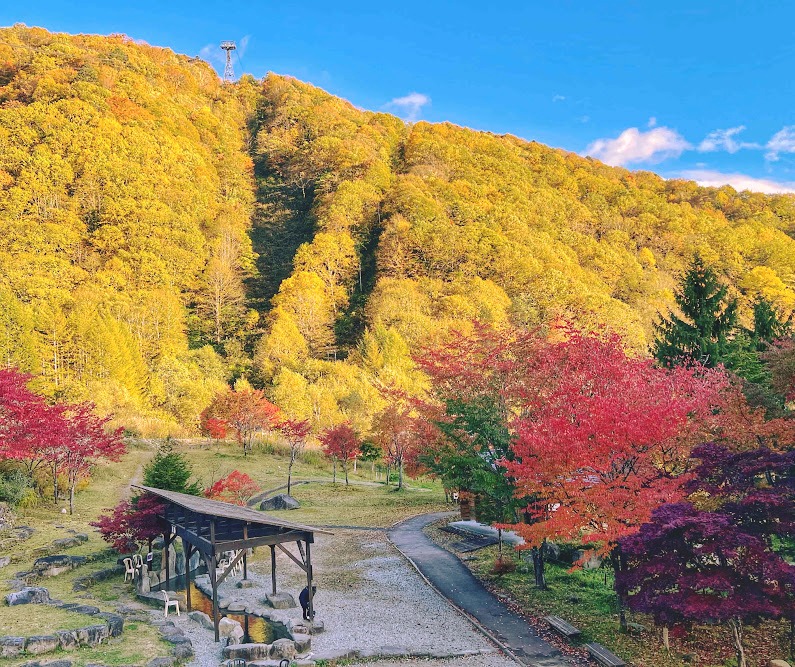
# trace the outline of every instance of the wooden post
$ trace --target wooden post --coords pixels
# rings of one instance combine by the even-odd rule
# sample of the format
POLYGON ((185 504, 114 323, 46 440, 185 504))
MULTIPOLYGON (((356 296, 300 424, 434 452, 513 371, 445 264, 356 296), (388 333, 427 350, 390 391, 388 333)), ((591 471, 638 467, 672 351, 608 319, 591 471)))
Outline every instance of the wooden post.
POLYGON ((311 559, 310 541, 306 540, 306 568, 308 592, 308 615, 311 623, 314 621, 313 599, 313 592, 312 588, 313 584, 313 577, 311 559))
POLYGON ((270 545, 271 556, 272 592, 274 595, 277 591, 276 586, 276 560, 275 545, 270 545))
MULTIPOLYGON (((247 551, 248 551, 247 547, 244 547, 243 560, 243 580, 247 580, 247 551)), ((248 540, 248 524, 244 524, 243 529, 243 534, 244 540, 248 540)))
POLYGON ((167 590, 168 588, 168 583, 170 579, 169 572, 169 553, 170 533, 164 533, 164 546, 163 555, 165 562, 165 582, 164 589, 167 590))
POLYGON ((210 539, 211 543, 210 562, 210 576, 212 591, 212 602, 213 620, 215 632, 215 641, 220 642, 219 627, 220 621, 218 607, 217 575, 216 564, 215 522, 215 520, 210 521, 210 539))
POLYGON ((192 611, 191 595, 190 584, 191 586, 190 573, 190 562, 192 554, 192 545, 183 538, 183 549, 185 553, 185 574, 186 596, 186 604, 188 613, 192 611))

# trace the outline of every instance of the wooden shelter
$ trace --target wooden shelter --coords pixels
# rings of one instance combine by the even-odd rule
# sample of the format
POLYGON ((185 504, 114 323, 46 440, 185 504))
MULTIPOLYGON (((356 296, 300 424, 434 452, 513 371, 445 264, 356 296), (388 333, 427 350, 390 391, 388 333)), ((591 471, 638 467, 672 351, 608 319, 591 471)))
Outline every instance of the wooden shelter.
POLYGON ((180 493, 133 484, 137 488, 157 496, 163 501, 164 511, 160 518, 170 526, 164 533, 166 580, 169 580, 168 548, 176 538, 181 538, 185 554, 187 610, 191 612, 190 573, 190 560, 194 552, 198 552, 205 562, 211 582, 213 619, 215 630, 215 640, 219 641, 218 587, 242 558, 243 576, 247 580, 247 549, 259 546, 269 546, 271 559, 272 592, 276 594, 276 548, 280 550, 305 572, 309 594, 308 612, 312 619, 312 595, 313 573, 311 559, 311 548, 315 533, 331 533, 311 527, 274 518, 262 512, 232 504, 180 493), (219 555, 228 551, 237 551, 237 555, 221 573, 217 571, 219 555), (298 555, 288 550, 285 545, 292 542, 297 543, 298 555))

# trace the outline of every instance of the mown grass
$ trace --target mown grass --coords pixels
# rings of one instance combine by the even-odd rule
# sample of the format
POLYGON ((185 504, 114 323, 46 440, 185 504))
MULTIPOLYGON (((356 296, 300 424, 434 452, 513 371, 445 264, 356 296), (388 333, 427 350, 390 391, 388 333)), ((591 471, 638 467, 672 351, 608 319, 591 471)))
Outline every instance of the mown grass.
POLYGON ((96 622, 89 616, 75 613, 47 605, 36 605, 23 611, 19 606, 10 608, 0 618, 0 635, 9 636, 30 636, 49 633, 55 630, 69 630, 90 625, 96 622), (45 633, 42 628, 48 628, 45 633))

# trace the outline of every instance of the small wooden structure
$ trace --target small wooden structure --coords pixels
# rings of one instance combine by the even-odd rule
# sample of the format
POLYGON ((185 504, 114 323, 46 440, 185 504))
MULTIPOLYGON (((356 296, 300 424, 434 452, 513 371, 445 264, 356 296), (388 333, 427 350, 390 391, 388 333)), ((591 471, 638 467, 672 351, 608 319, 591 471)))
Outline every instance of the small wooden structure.
POLYGON ((279 520, 259 511, 236 505, 195 496, 138 485, 133 486, 160 498, 164 505, 164 512, 160 517, 169 527, 164 533, 166 580, 169 580, 168 548, 177 537, 182 539, 186 565, 186 584, 187 610, 191 612, 190 579, 190 560, 195 550, 204 560, 209 574, 212 590, 212 603, 215 640, 219 641, 218 587, 242 558, 243 564, 243 577, 247 580, 247 549, 259 546, 269 546, 271 558, 272 592, 276 594, 276 549, 281 550, 305 572, 309 592, 308 611, 311 619, 313 612, 311 546, 315 533, 331 533, 300 524, 279 520), (219 575, 216 569, 220 554, 226 551, 238 551, 237 555, 219 575), (285 545, 292 542, 297 544, 298 556, 288 550, 285 545))

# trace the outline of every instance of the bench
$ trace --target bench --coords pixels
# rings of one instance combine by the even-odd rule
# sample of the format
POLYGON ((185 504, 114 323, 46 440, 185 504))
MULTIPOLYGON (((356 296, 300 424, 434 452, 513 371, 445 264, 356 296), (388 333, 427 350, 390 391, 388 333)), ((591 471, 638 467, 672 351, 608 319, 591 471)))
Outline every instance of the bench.
POLYGON ((569 639, 573 639, 578 637, 582 634, 580 630, 558 616, 551 615, 544 617, 544 620, 555 630, 562 635, 569 639))
POLYGON ((625 662, 601 645, 597 643, 587 643, 586 647, 590 655, 598 662, 606 667, 625 667, 625 662))

